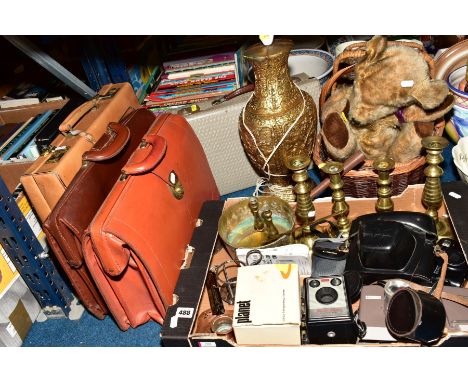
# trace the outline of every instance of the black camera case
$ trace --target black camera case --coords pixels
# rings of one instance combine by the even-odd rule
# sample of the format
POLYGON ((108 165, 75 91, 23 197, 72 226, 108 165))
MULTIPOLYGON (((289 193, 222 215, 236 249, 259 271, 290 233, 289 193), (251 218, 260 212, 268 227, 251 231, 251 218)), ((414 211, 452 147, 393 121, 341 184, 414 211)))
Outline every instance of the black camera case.
POLYGON ((434 247, 437 241, 437 234, 434 220, 426 214, 417 212, 387 212, 383 213, 375 213, 361 216, 355 219, 351 226, 349 237, 349 251, 345 271, 354 271, 360 273, 364 284, 369 284, 376 281, 394 278, 402 278, 425 285, 430 285, 435 267, 434 247))
MULTIPOLYGON (((468 276, 468 266, 461 247, 458 241, 444 238, 437 243, 443 251, 447 253, 448 258, 448 262, 446 275, 444 285, 455 287, 461 287, 468 276)), ((441 258, 437 256, 436 261, 436 266, 434 271, 433 280, 434 283, 438 281, 441 271, 443 262, 441 258)))

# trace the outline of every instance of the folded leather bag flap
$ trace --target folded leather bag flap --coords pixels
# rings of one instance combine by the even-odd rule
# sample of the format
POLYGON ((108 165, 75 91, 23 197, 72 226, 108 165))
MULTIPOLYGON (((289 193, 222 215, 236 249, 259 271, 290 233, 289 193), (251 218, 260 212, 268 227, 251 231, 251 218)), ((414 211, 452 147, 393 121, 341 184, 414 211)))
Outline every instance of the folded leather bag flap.
POLYGON ((104 233, 106 240, 103 240, 102 243, 104 251, 99 251, 97 255, 100 260, 103 269, 108 275, 113 276, 118 276, 125 271, 126 267, 129 266, 130 254, 130 250, 126 247, 124 242, 114 235, 109 233, 104 233))

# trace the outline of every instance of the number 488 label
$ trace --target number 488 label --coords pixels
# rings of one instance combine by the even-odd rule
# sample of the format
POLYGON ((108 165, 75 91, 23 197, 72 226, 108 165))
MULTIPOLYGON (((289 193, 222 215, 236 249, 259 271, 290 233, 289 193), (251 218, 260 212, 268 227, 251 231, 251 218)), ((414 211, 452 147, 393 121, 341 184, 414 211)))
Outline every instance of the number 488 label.
POLYGON ((190 318, 193 316, 194 308, 182 307, 178 307, 175 315, 171 317, 170 323, 170 327, 173 328, 177 327, 178 320, 179 316, 181 318, 190 318))

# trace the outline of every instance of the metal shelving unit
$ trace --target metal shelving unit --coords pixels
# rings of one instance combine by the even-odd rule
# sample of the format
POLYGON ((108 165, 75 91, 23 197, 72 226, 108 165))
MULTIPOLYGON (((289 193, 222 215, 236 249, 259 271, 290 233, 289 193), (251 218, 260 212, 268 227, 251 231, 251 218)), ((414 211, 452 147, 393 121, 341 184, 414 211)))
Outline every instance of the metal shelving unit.
POLYGON ((69 317, 75 299, 68 286, 58 272, 54 264, 37 239, 35 234, 16 203, 15 197, 10 193, 0 176, 0 243, 27 285, 41 306, 46 317, 69 317))

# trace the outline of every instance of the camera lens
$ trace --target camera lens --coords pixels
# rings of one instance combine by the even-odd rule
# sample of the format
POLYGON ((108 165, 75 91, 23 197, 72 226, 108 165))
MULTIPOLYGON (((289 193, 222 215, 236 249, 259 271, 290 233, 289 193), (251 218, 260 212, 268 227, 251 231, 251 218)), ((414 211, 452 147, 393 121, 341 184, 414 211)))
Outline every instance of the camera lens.
POLYGON ((341 280, 338 278, 333 278, 330 283, 331 283, 332 286, 339 286, 341 284, 341 280))
POLYGON ((338 297, 338 294, 335 289, 328 287, 324 287, 322 288, 321 288, 317 291, 315 296, 317 301, 320 303, 325 304, 330 304, 336 301, 338 297))
POLYGON ((314 280, 316 279, 312 280, 309 282, 309 286, 313 288, 315 288, 319 286, 320 284, 319 280, 314 280))

